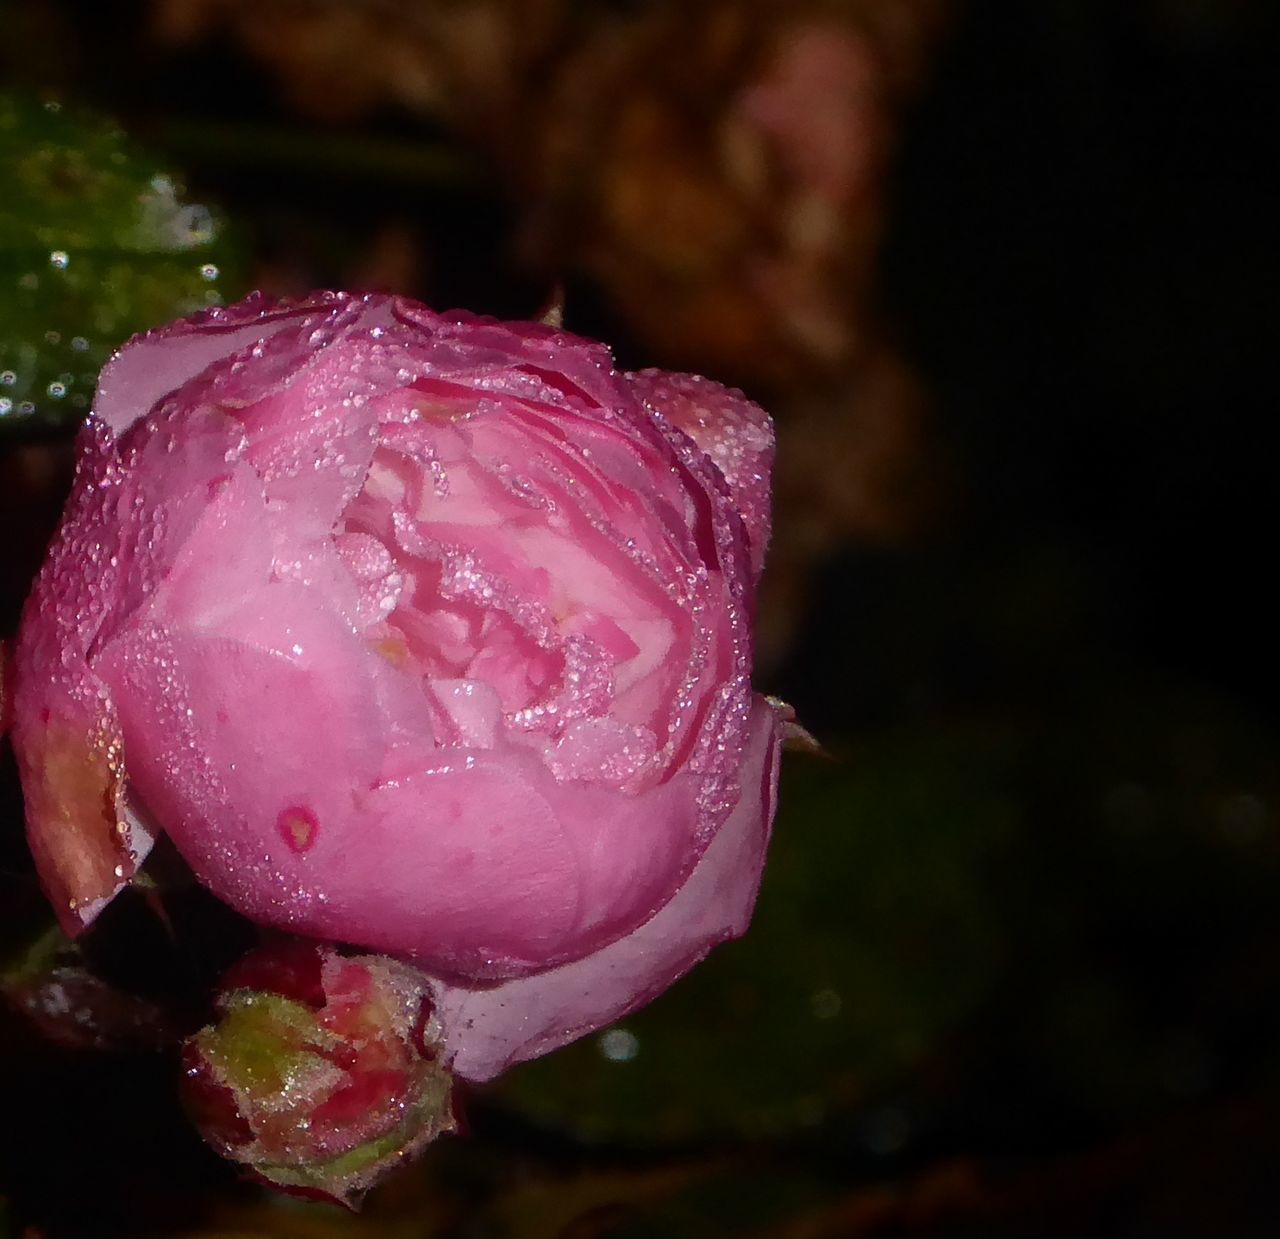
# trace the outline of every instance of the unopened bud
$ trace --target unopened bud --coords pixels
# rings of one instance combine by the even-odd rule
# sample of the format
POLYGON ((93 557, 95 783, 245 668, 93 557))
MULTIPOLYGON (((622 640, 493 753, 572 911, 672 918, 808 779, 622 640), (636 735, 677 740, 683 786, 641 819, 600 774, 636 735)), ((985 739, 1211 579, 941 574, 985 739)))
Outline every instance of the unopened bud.
POLYGON ((350 1206, 385 1173, 455 1126, 450 1101, 451 1077, 436 1058, 439 1033, 425 979, 415 969, 382 956, 345 955, 328 945, 294 940, 256 950, 225 974, 217 998, 218 1020, 191 1038, 184 1047, 184 1101, 204 1139, 224 1156, 247 1166, 255 1175, 285 1190, 325 1196, 350 1206))

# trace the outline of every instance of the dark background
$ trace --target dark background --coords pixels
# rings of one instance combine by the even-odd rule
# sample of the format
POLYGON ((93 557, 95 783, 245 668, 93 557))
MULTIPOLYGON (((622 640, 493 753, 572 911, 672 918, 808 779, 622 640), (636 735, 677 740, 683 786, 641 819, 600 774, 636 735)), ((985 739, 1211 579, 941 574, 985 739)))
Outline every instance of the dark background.
MULTIPOLYGON (((609 340, 624 364, 689 366, 746 386, 779 420, 778 540, 763 603, 759 687, 787 698, 830 756, 789 756, 773 855, 753 929, 633 1020, 634 1058, 610 1061, 595 1038, 517 1071, 468 1103, 472 1131, 377 1191, 362 1217, 270 1202, 206 1154, 176 1113, 170 1056, 59 1048, 14 1013, 0 1023, 0 1219, 16 1234, 1034 1236, 1268 1236, 1276 1233, 1280 1049, 1280 854, 1272 416, 1280 262, 1271 171, 1279 122, 1277 11, 1249 0, 882 5, 554 4, 554 37, 527 13, 505 13, 537 48, 498 75, 505 88, 410 106, 391 91, 331 107, 306 89, 305 56, 261 51, 231 4, 189 38, 166 35, 155 6, 9 5, 0 57, 6 92, 103 112, 221 216, 225 292, 384 282, 439 304, 528 317, 562 284, 567 327, 609 340), (678 142, 707 130, 798 14, 867 34, 883 69, 882 158, 870 189, 841 202, 828 315, 856 341, 833 354, 770 341, 780 305, 723 300, 750 328, 667 331, 636 289, 664 289, 666 251, 598 223, 596 171, 627 144, 625 101, 655 95, 678 142), (552 175, 549 133, 579 157, 568 180, 552 175), (576 82, 573 108, 545 104, 576 82)), ((6 633, 66 487, 66 421, 3 417, 6 633)), ((173 961, 127 909, 106 926, 131 948, 95 947, 127 989, 193 983, 200 968, 173 961)), ((18 950, 38 914, 8 757, 2 843, 5 950, 18 950)), ((647 192, 674 201, 686 182, 711 201, 728 175, 700 139, 647 192)), ((776 233, 779 190, 705 284, 747 266, 776 233)), ((398 6, 355 5, 377 11, 346 51, 353 65, 387 57, 398 6)), ((278 4, 273 48, 306 47, 296 5, 278 4)))

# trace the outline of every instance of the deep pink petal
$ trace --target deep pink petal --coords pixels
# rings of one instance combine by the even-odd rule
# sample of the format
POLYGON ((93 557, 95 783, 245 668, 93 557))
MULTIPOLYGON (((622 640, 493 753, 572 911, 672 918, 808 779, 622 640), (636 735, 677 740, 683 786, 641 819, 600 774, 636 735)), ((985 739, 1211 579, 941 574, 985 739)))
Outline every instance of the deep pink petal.
POLYGON ((770 482, 774 452, 774 438, 771 420, 763 410, 740 393, 698 376, 648 370, 629 376, 637 395, 671 424, 686 434, 710 457, 725 478, 746 528, 751 547, 753 576, 759 577, 770 534, 770 482))

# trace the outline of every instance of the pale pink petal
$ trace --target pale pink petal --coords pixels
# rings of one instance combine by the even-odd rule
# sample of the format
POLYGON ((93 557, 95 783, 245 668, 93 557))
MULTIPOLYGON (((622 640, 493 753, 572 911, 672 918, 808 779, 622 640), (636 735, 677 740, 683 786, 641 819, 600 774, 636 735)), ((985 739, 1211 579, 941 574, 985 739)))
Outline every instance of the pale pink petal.
MULTIPOLYGON (((342 849, 360 836, 360 792, 376 782, 389 747, 411 741, 414 719, 398 725, 377 677, 395 673, 347 624, 304 587, 288 582, 267 583, 221 618, 216 630, 146 628, 130 630, 103 648, 94 665, 112 692, 130 748, 129 778, 142 803, 164 826, 202 881, 244 914, 260 922, 340 938, 325 909, 326 871, 343 865, 342 849)), ((418 739, 418 759, 429 751, 418 739)))
POLYGON ((776 794, 779 748, 774 710, 757 698, 742 772, 740 800, 693 872, 668 903, 631 934, 581 960, 542 973, 483 988, 439 982, 436 989, 437 1015, 443 1025, 446 1053, 456 1074, 477 1081, 489 1080, 517 1062, 543 1054, 607 1024, 649 1001, 700 960, 712 946, 745 932, 757 892, 776 794))
MULTIPOLYGON (((195 495, 174 494, 167 505, 174 518, 181 516, 185 535, 180 546, 170 548, 168 566, 158 573, 158 580, 149 584, 149 604, 138 609, 138 616, 148 621, 211 629, 242 606, 244 597, 269 582, 272 570, 272 538, 261 481, 247 464, 227 465, 195 495)), ((115 622, 108 631, 119 632, 124 625, 115 622)))
POLYGON ((425 688, 441 722, 439 733, 449 745, 466 749, 492 749, 497 740, 502 719, 501 703, 493 686, 481 680, 457 679, 436 679, 425 682, 425 688))
POLYGON ((555 778, 560 781, 578 780, 613 787, 623 787, 652 760, 656 749, 655 737, 649 729, 626 725, 615 718, 607 716, 577 720, 564 729, 558 740, 547 751, 545 759, 555 778))
POLYGON ((333 913, 328 922, 313 920, 313 932, 411 958, 428 968, 470 975, 512 975, 563 949, 579 919, 580 877, 571 844, 531 761, 493 760, 490 751, 442 751, 435 765, 423 764, 358 796, 358 818, 333 823, 332 851, 318 851, 314 866, 333 913))
POLYGON ((219 360, 240 349, 265 340, 298 321, 330 312, 339 299, 324 295, 298 303, 279 303, 257 294, 233 307, 212 309, 201 314, 133 337, 110 358, 100 374, 94 402, 95 414, 117 435, 151 412, 156 403, 219 360))
POLYGON ((312 521, 317 532, 327 534, 348 504, 360 492, 377 442, 377 422, 368 406, 369 372, 375 344, 362 334, 352 333, 341 348, 326 349, 309 358, 285 389, 238 411, 236 417, 247 439, 243 454, 263 479, 269 501, 290 505, 293 522, 312 521))
POLYGON ((317 866, 342 939, 402 955, 432 972, 492 979, 520 975, 597 949, 651 916, 697 860, 697 781, 685 775, 639 795, 586 784, 558 784, 532 754, 515 750, 454 750, 442 751, 435 767, 404 770, 362 798, 359 828, 337 842, 340 865, 318 853, 317 866))

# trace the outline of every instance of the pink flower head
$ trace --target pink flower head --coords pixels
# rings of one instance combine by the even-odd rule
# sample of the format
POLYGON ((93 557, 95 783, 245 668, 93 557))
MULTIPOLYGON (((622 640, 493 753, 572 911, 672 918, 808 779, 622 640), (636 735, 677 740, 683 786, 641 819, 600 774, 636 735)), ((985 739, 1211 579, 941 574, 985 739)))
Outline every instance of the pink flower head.
POLYGON ((81 928, 129 880, 159 831, 168 835, 206 887, 252 920, 302 935, 341 941, 409 960, 432 978, 445 1051, 460 1074, 480 1079, 612 1020, 662 990, 717 942, 743 931, 752 907, 775 801, 778 721, 749 685, 751 600, 768 534, 769 418, 739 395, 692 376, 616 371, 607 349, 551 327, 436 313, 403 298, 322 294, 295 304, 253 298, 133 339, 104 368, 64 520, 26 607, 15 655, 14 739, 26 793, 29 839, 47 891, 68 929, 81 928))

